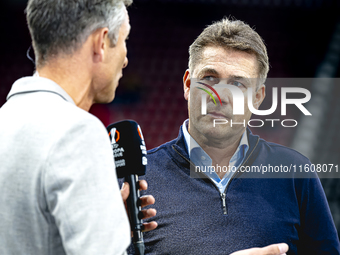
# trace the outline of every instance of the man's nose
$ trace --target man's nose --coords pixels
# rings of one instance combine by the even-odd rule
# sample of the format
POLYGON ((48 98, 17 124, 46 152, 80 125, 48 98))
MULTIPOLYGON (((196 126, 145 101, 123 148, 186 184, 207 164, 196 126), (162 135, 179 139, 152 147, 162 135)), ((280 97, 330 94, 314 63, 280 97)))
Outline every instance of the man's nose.
POLYGON ((128 64, 128 59, 129 58, 125 57, 124 64, 123 63, 123 68, 125 68, 128 64))

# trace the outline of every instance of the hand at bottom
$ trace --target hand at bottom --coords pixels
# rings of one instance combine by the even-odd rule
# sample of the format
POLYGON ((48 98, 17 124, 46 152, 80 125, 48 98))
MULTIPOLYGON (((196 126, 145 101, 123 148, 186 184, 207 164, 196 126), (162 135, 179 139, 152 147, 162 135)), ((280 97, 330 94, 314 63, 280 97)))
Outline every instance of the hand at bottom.
POLYGON ((289 248, 287 244, 283 243, 279 243, 281 244, 275 244, 271 245, 261 248, 254 248, 238 251, 231 254, 229 255, 285 255, 289 248))
MULTIPOLYGON (((126 211, 127 213, 127 206, 126 201, 129 195, 129 184, 125 181, 121 189, 121 194, 125 205, 126 211)), ((151 195, 147 195, 140 197, 141 202, 141 206, 142 208, 148 205, 151 205, 155 203, 155 198, 151 195)), ((156 210, 152 208, 149 209, 141 211, 143 215, 142 219, 145 219, 153 217, 156 215, 156 210)), ((153 230, 158 226, 157 222, 153 221, 147 223, 143 223, 144 228, 143 232, 145 232, 153 230)), ((147 190, 147 182, 144 180, 140 180, 139 183, 139 190, 147 190)))

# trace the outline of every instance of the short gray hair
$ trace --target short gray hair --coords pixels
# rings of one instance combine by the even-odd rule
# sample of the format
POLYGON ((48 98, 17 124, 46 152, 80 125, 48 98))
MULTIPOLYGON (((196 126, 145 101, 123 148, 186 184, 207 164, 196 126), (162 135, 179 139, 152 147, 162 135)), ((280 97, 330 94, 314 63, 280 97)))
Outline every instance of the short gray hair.
POLYGON ((125 15, 124 11, 125 7, 131 4, 133 0, 29 0, 26 10, 27 21, 32 40, 33 47, 35 52, 37 66, 43 66, 50 56, 62 53, 71 54, 79 48, 93 32, 100 28, 107 27, 109 31, 108 35, 111 41, 111 46, 115 45, 118 39, 119 30, 124 21, 125 15))
POLYGON ((200 60, 205 47, 212 46, 221 47, 225 49, 232 49, 255 54, 258 62, 258 72, 261 84, 265 82, 269 68, 269 61, 265 44, 257 32, 256 32, 248 25, 242 21, 236 20, 230 20, 226 17, 220 21, 216 22, 204 29, 204 30, 192 44, 189 49, 189 68, 192 73, 197 64, 200 60))

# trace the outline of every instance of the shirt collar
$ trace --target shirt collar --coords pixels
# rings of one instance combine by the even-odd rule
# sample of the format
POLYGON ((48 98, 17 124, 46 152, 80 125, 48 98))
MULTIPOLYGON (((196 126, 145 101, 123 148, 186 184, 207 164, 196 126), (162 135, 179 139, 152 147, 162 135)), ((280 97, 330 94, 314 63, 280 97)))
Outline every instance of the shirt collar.
MULTIPOLYGON (((192 151, 196 148, 198 148, 203 151, 200 153, 206 154, 207 157, 211 160, 210 158, 204 151, 196 141, 191 136, 188 131, 188 127, 189 119, 186 119, 183 123, 182 128, 185 140, 186 147, 189 157, 190 160, 192 151)), ((246 129, 242 135, 240 142, 237 149, 235 153, 242 147, 244 146, 246 149, 246 151, 249 147, 248 138, 247 139, 246 129)))
POLYGON ((58 84, 51 80, 46 78, 33 76, 29 76, 31 77, 25 77, 21 78, 14 83, 7 97, 7 101, 8 100, 13 96, 19 94, 37 92, 41 91, 53 93, 57 94, 65 100, 73 104, 75 104, 73 100, 58 84))

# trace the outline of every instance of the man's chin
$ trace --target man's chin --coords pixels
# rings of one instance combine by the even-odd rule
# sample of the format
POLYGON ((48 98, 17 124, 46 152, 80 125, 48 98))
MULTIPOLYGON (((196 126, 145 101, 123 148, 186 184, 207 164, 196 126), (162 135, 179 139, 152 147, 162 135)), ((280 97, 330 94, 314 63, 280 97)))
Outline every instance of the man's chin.
POLYGON ((110 103, 114 100, 115 96, 115 91, 111 93, 106 93, 105 95, 100 97, 99 99, 95 100, 94 104, 95 103, 102 104, 106 104, 110 103))
POLYGON ((106 104, 110 103, 115 99, 115 95, 114 94, 112 98, 111 98, 106 102, 104 103, 106 104))
POLYGON ((229 123, 231 118, 219 116, 217 116, 210 114, 206 114, 208 115, 203 115, 198 118, 199 122, 209 127, 213 127, 216 126, 216 123, 229 123))
POLYGON ((106 98, 106 102, 104 103, 111 103, 115 98, 115 93, 118 86, 119 85, 118 81, 116 82, 112 85, 110 91, 107 93, 106 98))
POLYGON ((206 118, 204 119, 200 119, 198 127, 197 125, 197 130, 207 138, 205 139, 210 139, 214 140, 219 139, 219 140, 224 139, 222 140, 228 139, 232 136, 236 135, 240 130, 244 128, 245 127, 238 125, 234 125, 232 128, 230 125, 230 120, 226 119, 219 119, 214 124, 214 119, 206 118))
POLYGON ((204 116, 207 116, 208 118, 215 119, 226 119, 228 120, 231 119, 227 116, 222 114, 216 113, 206 113, 208 114, 204 116))
POLYGON ((233 133, 230 127, 214 127, 214 128, 207 130, 206 129, 205 136, 207 139, 211 139, 215 140, 216 139, 220 140, 221 139, 225 139, 231 135, 233 133))

